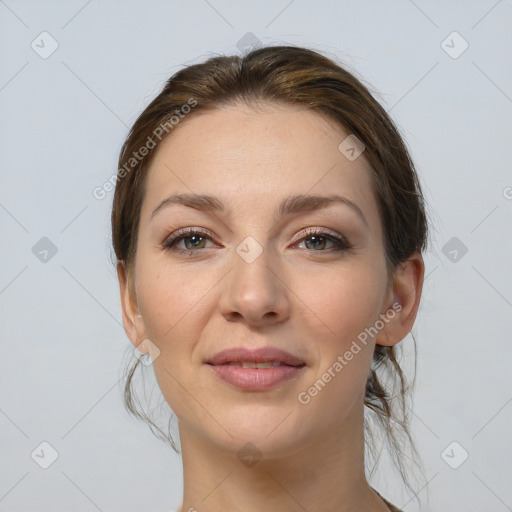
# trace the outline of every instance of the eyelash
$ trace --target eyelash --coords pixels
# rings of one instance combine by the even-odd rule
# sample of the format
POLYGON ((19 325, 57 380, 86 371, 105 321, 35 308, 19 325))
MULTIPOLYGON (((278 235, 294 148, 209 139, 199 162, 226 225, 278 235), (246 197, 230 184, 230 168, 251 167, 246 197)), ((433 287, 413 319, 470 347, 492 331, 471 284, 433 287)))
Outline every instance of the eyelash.
MULTIPOLYGON (((196 235, 198 235, 211 241, 213 241, 214 237, 210 231, 197 228, 184 228, 174 233, 165 240, 162 245, 163 249, 183 254, 187 254, 191 256, 195 252, 199 251, 202 249, 195 250, 175 248, 175 245, 181 241, 196 235)), ((295 243, 299 243, 307 239, 315 236, 323 238, 335 244, 336 248, 325 249, 317 251, 313 250, 308 250, 311 252, 340 252, 353 248, 346 239, 340 235, 335 235, 319 228, 307 228, 304 235, 295 243)))

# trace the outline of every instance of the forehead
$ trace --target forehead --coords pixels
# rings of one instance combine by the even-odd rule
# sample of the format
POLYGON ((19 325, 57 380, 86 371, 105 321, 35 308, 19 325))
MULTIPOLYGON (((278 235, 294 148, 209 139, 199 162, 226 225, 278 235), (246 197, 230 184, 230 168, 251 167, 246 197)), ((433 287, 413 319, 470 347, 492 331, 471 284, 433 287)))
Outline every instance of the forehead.
POLYGON ((244 106, 229 106, 206 112, 198 112, 181 122, 159 146, 148 172, 143 210, 147 210, 171 193, 191 193, 216 195, 224 202, 253 200, 261 206, 280 202, 283 197, 295 194, 342 194, 358 204, 369 218, 379 215, 372 190, 370 176, 371 170, 363 154, 351 162, 337 147, 351 134, 337 123, 308 109, 269 104, 263 109, 254 110, 244 106))

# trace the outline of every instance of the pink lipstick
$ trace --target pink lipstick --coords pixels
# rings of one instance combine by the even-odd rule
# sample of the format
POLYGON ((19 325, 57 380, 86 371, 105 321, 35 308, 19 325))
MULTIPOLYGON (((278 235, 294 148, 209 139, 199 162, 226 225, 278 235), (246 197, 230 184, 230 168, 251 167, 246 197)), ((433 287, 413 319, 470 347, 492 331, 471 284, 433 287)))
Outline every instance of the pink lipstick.
POLYGON ((247 391, 262 391, 270 389, 279 384, 297 377, 305 366, 305 361, 283 350, 273 347, 266 347, 252 350, 239 347, 222 351, 206 361, 218 377, 238 388, 247 391))

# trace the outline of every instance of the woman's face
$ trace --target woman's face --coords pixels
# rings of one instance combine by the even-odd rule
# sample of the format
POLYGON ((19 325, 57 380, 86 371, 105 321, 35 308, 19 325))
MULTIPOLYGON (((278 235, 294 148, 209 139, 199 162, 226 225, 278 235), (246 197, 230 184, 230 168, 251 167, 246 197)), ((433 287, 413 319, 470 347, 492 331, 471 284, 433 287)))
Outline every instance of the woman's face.
POLYGON ((268 456, 285 453, 350 427, 360 420, 366 383, 376 340, 365 334, 391 307, 393 297, 387 284, 382 228, 376 202, 370 186, 370 171, 363 154, 337 148, 350 133, 314 112, 272 105, 259 112, 240 106, 232 106, 186 118, 159 147, 148 174, 140 219, 132 296, 124 305, 127 320, 136 324, 136 336, 127 328, 135 345, 147 337, 160 351, 153 368, 163 395, 178 418, 181 432, 235 452, 249 441, 268 456), (264 360, 280 366, 243 368, 241 360, 251 363, 264 360), (246 353, 231 352, 223 359, 215 356, 231 348, 250 351, 246 353), (277 352, 264 352, 268 347, 290 353, 292 360, 277 352), (314 201, 311 196, 344 199, 314 201), (259 360, 251 351, 262 348, 259 360))

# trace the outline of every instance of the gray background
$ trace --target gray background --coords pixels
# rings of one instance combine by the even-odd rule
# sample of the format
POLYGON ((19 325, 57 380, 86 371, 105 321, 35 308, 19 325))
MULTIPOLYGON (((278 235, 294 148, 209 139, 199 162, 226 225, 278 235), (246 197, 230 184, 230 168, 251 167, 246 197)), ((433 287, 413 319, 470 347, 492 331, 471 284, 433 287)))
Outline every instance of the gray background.
MULTIPOLYGON (((1 341, 4 357, 0 362, 0 511, 167 511, 181 502, 182 475, 179 457, 123 410, 121 375, 129 343, 122 328, 116 275, 110 260, 109 217, 112 193, 98 201, 91 192, 116 172, 117 156, 130 124, 173 72, 186 64, 200 61, 214 53, 237 53, 239 40, 250 31, 264 44, 290 43, 308 46, 339 58, 366 80, 403 131, 420 172, 433 224, 433 245, 427 256, 423 302, 413 331, 418 341, 418 374, 412 430, 425 466, 426 481, 416 484, 426 511, 500 512, 512 509, 511 469, 512 379, 511 375, 512 279, 511 215, 512 211, 512 65, 512 1, 465 1, 227 1, 28 1, 0 0, 1 67, 0 72, 1 163, 0 212, 1 245, 0 276, 1 341), (59 454, 48 470, 40 467, 52 454, 45 441, 59 454), (49 57, 52 41, 46 30, 59 46, 49 57)), ((421 510, 394 474, 382 469, 372 483, 406 512, 421 510)), ((413 341, 409 335, 403 342, 406 354, 413 341)))

